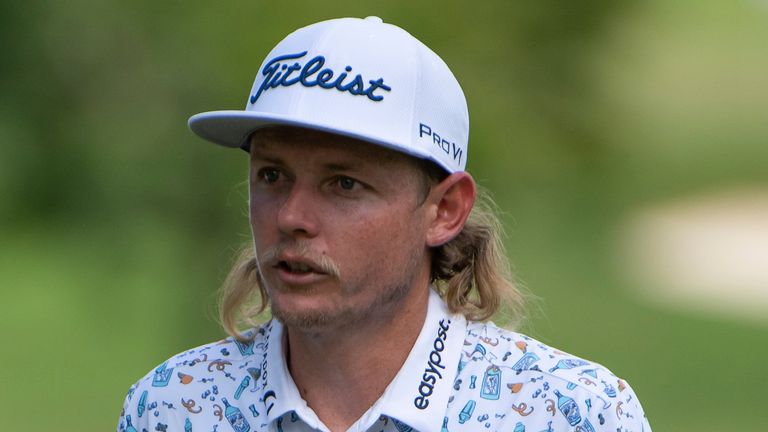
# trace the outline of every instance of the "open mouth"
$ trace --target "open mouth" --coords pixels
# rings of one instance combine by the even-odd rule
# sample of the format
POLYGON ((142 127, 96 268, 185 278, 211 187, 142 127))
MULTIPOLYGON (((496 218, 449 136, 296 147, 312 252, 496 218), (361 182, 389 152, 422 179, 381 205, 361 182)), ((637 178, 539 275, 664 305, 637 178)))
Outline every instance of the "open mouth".
POLYGON ((314 268, 307 264, 302 262, 290 261, 279 261, 276 267, 290 273, 295 274, 305 274, 314 272, 318 272, 314 268))

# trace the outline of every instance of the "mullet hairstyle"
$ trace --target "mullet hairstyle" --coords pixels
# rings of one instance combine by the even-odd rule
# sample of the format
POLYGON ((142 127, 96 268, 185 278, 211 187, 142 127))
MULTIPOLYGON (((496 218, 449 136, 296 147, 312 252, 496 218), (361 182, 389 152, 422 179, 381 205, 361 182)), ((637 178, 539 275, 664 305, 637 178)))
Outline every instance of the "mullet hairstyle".
MULTIPOLYGON (((486 321, 503 308, 506 325, 513 328, 523 319, 524 296, 513 281, 508 261, 501 238, 501 226, 495 212, 495 206, 487 194, 479 192, 478 199, 462 231, 454 239, 443 245, 432 249, 431 284, 445 300, 451 313, 459 313, 473 321, 486 321)), ((219 309, 220 323, 228 334, 243 342, 251 338, 239 330, 240 326, 252 327, 264 320, 259 317, 268 307, 268 296, 260 277, 252 244, 248 244, 241 249, 231 270, 220 290, 219 309)))
MULTIPOLYGON (((450 312, 462 314, 470 321, 486 321, 503 308, 506 325, 513 328, 523 320, 524 296, 514 283, 502 239, 503 231, 497 215, 499 209, 485 191, 478 189, 478 196, 469 217, 460 233, 450 241, 438 247, 432 248, 431 279, 432 286, 446 302, 450 312)), ((265 318, 259 316, 267 310, 269 298, 259 273, 253 245, 249 243, 240 250, 234 264, 220 290, 219 305, 219 317, 221 325, 228 334, 241 341, 246 341, 254 336, 241 333, 239 327, 254 327, 265 318)), ((427 194, 431 185, 447 177, 447 173, 434 164, 425 161, 421 166, 425 175, 425 190, 427 194)))

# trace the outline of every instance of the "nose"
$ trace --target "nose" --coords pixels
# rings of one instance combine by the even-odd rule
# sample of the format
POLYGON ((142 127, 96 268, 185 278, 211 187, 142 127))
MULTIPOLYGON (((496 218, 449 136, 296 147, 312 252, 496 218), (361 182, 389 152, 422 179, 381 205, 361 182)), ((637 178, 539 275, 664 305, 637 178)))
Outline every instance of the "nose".
POLYGON ((318 231, 317 207, 316 198, 309 188, 296 182, 293 186, 280 207, 277 214, 277 221, 278 229, 283 233, 295 237, 306 237, 310 238, 316 236, 318 231))

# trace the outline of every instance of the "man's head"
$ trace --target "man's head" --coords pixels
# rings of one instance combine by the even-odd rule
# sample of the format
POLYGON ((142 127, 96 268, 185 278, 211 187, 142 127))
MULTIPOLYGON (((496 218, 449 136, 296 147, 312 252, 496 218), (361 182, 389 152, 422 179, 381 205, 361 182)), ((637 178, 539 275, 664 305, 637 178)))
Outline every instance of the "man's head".
POLYGON ((317 329, 352 325, 359 320, 387 316, 392 309, 409 306, 431 284, 447 301, 449 310, 475 320, 488 319, 504 303, 518 320, 523 299, 512 283, 492 203, 486 196, 476 203, 477 186, 466 171, 449 174, 429 162, 351 138, 304 129, 281 127, 260 130, 250 139, 249 213, 254 243, 245 246, 222 288, 220 316, 226 331, 239 338, 238 324, 254 325, 258 315, 269 306, 275 317, 294 327, 317 329))
POLYGON ((509 280, 508 269, 499 238, 497 221, 487 207, 474 207, 476 187, 466 168, 469 119, 463 91, 445 63, 429 48, 402 29, 370 16, 364 19, 347 18, 325 21, 297 30, 278 43, 262 63, 243 111, 212 111, 190 117, 189 127, 201 137, 222 145, 246 149, 251 154, 250 209, 254 243, 235 266, 222 292, 221 315, 226 330, 235 335, 238 316, 248 321, 270 304, 277 316, 296 325, 313 326, 347 322, 408 303, 418 286, 422 295, 430 283, 445 297, 451 310, 475 319, 487 319, 498 307, 505 292, 520 300, 509 280))
POLYGON ((378 316, 385 317, 426 292, 430 279, 432 249, 452 240, 461 231, 474 202, 476 186, 467 172, 453 173, 437 183, 419 160, 405 154, 355 139, 306 129, 281 127, 259 130, 252 136, 250 148, 250 218, 261 281, 270 299, 273 314, 286 323, 301 327, 348 326, 362 319, 373 320, 378 316))

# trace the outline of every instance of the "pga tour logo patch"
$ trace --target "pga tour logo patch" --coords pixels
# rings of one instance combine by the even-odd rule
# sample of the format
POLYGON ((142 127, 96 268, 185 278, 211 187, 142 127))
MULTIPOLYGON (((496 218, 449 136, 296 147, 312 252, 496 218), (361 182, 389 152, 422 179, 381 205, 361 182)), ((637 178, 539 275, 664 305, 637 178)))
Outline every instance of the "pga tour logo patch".
POLYGON ((324 67, 326 60, 324 56, 318 55, 303 64, 299 61, 307 55, 307 50, 293 54, 287 54, 274 57, 266 63, 261 72, 264 79, 255 93, 250 96, 249 102, 252 104, 256 103, 263 92, 280 87, 289 87, 296 84, 300 84, 306 87, 313 87, 317 86, 324 89, 346 92, 356 96, 365 96, 372 101, 378 102, 384 99, 383 92, 388 92, 392 90, 390 86, 386 85, 383 78, 366 81, 360 74, 350 75, 352 67, 348 65, 340 72, 324 67), (290 65, 291 60, 296 60, 290 65))

